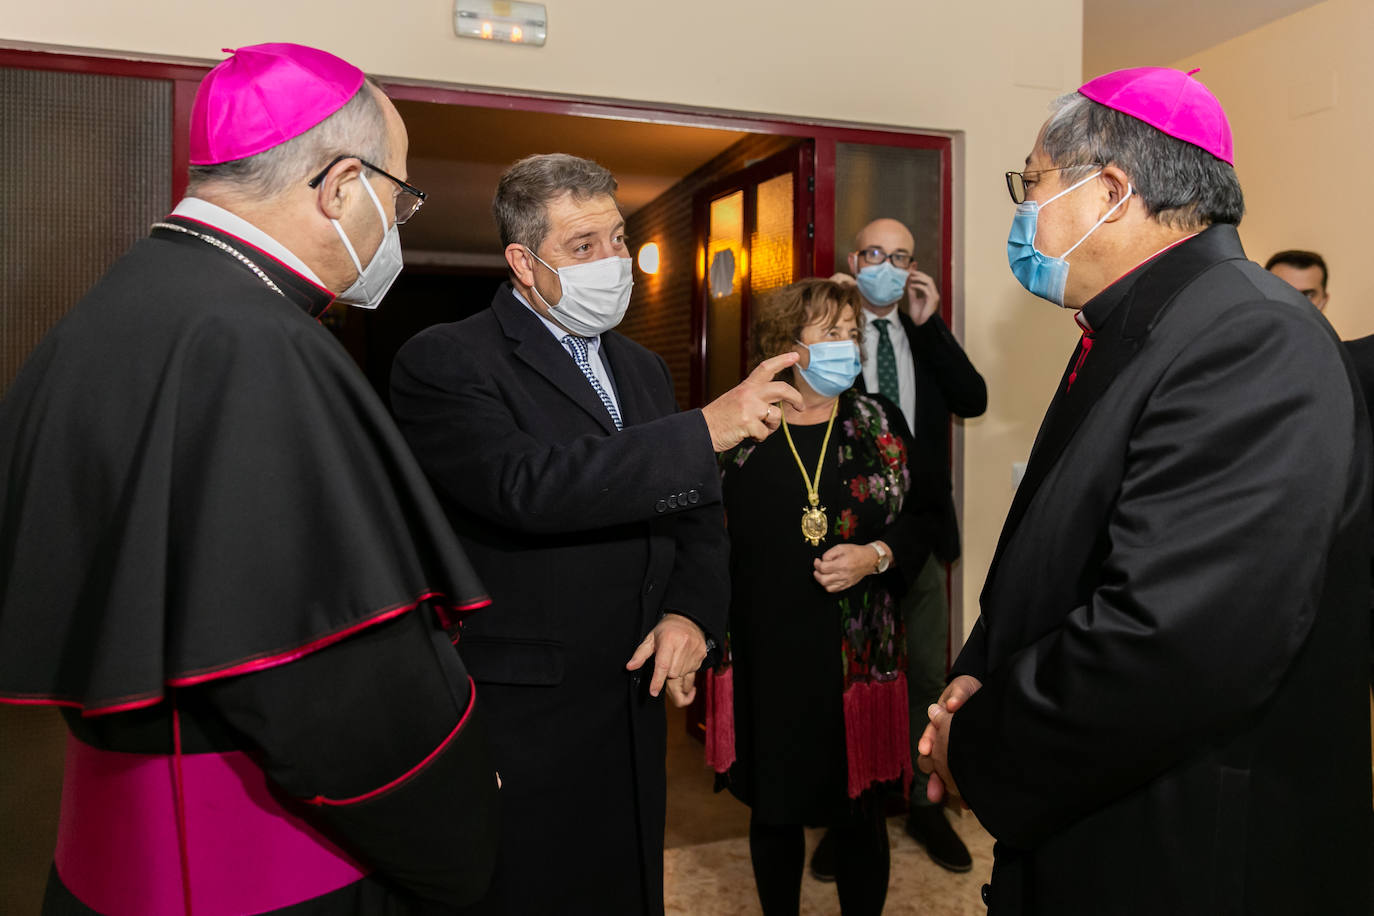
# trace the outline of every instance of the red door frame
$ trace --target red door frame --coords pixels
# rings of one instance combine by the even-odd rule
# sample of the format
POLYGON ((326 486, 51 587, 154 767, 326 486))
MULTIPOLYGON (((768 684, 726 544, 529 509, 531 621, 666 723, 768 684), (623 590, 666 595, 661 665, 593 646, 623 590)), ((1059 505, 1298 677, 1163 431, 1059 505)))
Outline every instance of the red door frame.
MULTIPOLYGON (((949 324, 958 280, 953 270, 953 169, 951 137, 896 127, 883 129, 809 120, 786 120, 701 108, 598 101, 550 94, 525 94, 451 87, 379 77, 376 82, 393 98, 444 104, 712 128, 797 137, 814 141, 814 275, 828 276, 832 273, 836 241, 834 235, 836 146, 839 142, 940 150, 941 157, 941 256, 944 285, 941 313, 949 324)), ((51 51, 0 47, 0 67, 170 80, 173 92, 171 201, 177 201, 184 195, 187 177, 189 123, 196 87, 213 64, 201 65, 51 51)))
POLYGON ((171 192, 169 200, 176 202, 184 195, 187 181, 189 122, 196 89, 209 67, 196 65, 134 60, 42 51, 0 48, 0 67, 90 74, 95 75, 167 80, 171 82, 173 95, 171 132, 172 142, 172 172, 169 177, 171 192))
POLYGON ((900 128, 853 127, 807 119, 787 120, 748 115, 737 115, 710 109, 672 106, 658 107, 628 103, 592 101, 563 96, 531 94, 520 95, 482 90, 451 88, 383 79, 380 83, 392 98, 445 104, 635 121, 659 124, 702 127, 795 137, 815 141, 815 205, 814 274, 829 276, 833 271, 835 248, 834 227, 836 146, 839 142, 940 150, 941 156, 941 256, 945 286, 942 309, 948 321, 950 303, 954 302, 953 243, 953 181, 952 138, 900 128))
MULTIPOLYGON (((692 349, 690 387, 690 403, 696 407, 706 402, 706 350, 709 304, 705 272, 710 266, 704 262, 708 241, 710 201, 735 191, 756 186, 764 181, 786 174, 793 175, 793 216, 794 260, 791 273, 798 278, 810 275, 815 262, 813 254, 815 217, 814 213, 813 144, 805 140, 697 190, 693 196, 693 230, 697 255, 692 288, 692 349)), ((746 280, 740 290, 740 351, 737 370, 740 378, 748 374, 748 340, 752 309, 751 284, 746 280)), ((757 227, 757 200, 746 192, 743 205, 744 244, 748 249, 750 235, 757 227)), ((751 247, 748 261, 752 265, 751 247)))
MULTIPOLYGON (((815 144, 815 202, 814 274, 830 275, 835 253, 834 223, 836 143, 854 143, 940 150, 941 154, 942 237, 941 252, 945 281, 944 310, 956 299, 953 266, 952 138, 900 128, 855 127, 806 119, 786 120, 699 108, 596 101, 549 94, 525 94, 441 86, 380 77, 379 84, 393 98, 434 103, 752 132, 811 139, 815 144)), ((61 71, 169 80, 173 83, 173 151, 172 200, 179 200, 185 189, 189 120, 196 87, 210 66, 31 50, 0 48, 0 67, 61 71)))

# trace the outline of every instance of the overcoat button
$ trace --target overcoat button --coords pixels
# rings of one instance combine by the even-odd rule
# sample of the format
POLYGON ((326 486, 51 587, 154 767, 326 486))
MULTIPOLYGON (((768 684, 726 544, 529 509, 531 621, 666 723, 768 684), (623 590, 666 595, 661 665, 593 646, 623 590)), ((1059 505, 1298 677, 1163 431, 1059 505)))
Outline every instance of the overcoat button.
POLYGON ((668 507, 666 502, 662 499, 657 501, 655 506, 656 512, 660 513, 664 513, 668 507))
POLYGON ((677 496, 670 494, 667 500, 668 506, 675 508, 679 505, 677 496))
POLYGON ((983 904, 990 906, 991 900, 991 886, 988 884, 983 884, 980 893, 983 904))
POLYGON ((687 496, 688 502, 692 505, 697 505, 700 501, 700 493, 694 489, 689 491, 687 496))

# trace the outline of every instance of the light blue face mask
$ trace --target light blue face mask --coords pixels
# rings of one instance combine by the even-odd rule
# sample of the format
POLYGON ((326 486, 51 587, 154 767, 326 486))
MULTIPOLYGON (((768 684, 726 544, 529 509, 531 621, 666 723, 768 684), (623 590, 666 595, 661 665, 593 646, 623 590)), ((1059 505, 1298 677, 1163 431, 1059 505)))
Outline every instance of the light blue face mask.
POLYGON ((857 343, 851 340, 825 341, 809 345, 797 341, 810 352, 808 367, 795 366, 804 381, 818 394, 827 398, 836 396, 851 387, 862 370, 857 343))
POLYGON ((1055 195, 1042 204, 1028 200, 1018 205, 1009 234, 1007 249, 1010 268, 1015 277, 1032 294, 1064 307, 1064 294, 1069 268, 1067 257, 1101 226, 1133 193, 1133 188, 1128 185, 1128 193, 1115 205, 1081 238, 1060 257, 1051 257, 1038 250, 1034 244, 1038 228, 1038 212, 1050 203, 1087 183, 1101 174, 1100 170, 1055 195))
POLYGON ((857 284, 861 293, 868 302, 876 306, 888 306, 898 301, 905 290, 908 278, 908 271, 894 267, 890 262, 886 261, 879 264, 862 267, 856 276, 857 284))

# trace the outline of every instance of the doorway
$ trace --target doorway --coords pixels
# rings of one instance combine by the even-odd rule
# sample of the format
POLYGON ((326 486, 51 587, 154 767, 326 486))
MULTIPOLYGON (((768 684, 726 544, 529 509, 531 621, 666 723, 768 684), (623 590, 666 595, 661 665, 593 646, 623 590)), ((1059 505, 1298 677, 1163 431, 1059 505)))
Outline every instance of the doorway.
MULTIPOLYGON (((869 174, 892 175, 888 166, 850 156, 848 146, 921 151, 922 185, 933 189, 919 209, 931 223, 918 241, 938 264, 946 313, 956 299, 952 266, 952 142, 949 136, 541 95, 522 95, 383 80, 411 130, 411 179, 433 194, 423 216, 404 227, 406 268, 381 311, 331 309, 326 320, 384 397, 394 350, 426 325, 459 319, 484 307, 506 274, 488 207, 501 168, 523 155, 558 150, 595 158, 617 175, 633 248, 655 242, 661 255, 655 271, 636 266, 634 300, 621 331, 663 355, 674 375, 680 407, 696 406, 746 372, 748 311, 755 296, 799 277, 830 274, 847 249, 844 209, 869 174), (729 248, 719 272, 729 279, 712 287, 710 266, 729 248)), ((196 87, 208 67, 44 51, 0 49, 0 72, 11 77, 7 99, 41 112, 45 133, 15 130, 7 134, 7 159, 30 164, 0 183, 0 211, 16 217, 0 250, 0 350, 0 394, 27 353, 109 263, 185 193, 189 115, 196 87), (138 174, 101 172, 109 150, 91 141, 92 119, 58 113, 42 94, 88 98, 94 109, 105 111, 93 84, 127 102, 109 116, 109 144, 136 153, 138 174), (33 187, 68 188, 76 204, 31 206, 33 187), (23 240, 59 239, 46 265, 23 240), (136 150, 119 130, 142 125, 136 150), (73 226, 73 213, 105 216, 73 226), (54 276, 75 285, 55 289, 54 276)), ((0 791, 0 808, 11 814, 0 829, 0 850, 9 862, 33 864, 0 874, 0 910, 36 911, 53 843, 64 730, 54 711, 0 706, 0 765, 0 791)), ((875 202, 893 192, 879 182, 875 202)))

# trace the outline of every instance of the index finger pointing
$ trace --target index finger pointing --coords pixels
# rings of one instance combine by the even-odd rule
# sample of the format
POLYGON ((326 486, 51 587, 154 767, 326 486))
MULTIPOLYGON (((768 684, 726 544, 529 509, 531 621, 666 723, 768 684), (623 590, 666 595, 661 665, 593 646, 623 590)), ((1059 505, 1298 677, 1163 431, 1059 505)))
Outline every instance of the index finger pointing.
POLYGON ((750 373, 749 380, 762 381, 771 378, 779 372, 790 367, 800 359, 800 354, 795 351, 789 351, 764 360, 750 373))

